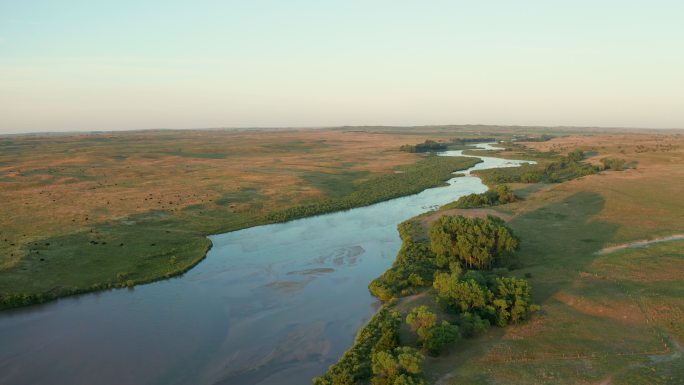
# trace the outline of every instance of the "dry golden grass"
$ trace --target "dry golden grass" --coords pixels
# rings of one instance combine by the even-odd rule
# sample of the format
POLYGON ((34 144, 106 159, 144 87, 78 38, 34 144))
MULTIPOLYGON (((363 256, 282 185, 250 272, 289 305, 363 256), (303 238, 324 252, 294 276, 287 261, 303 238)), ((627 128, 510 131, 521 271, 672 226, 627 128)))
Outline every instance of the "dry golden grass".
POLYGON ((156 210, 178 212, 191 205, 206 205, 209 210, 226 194, 230 197, 245 190, 254 189, 258 199, 239 199, 228 203, 231 212, 244 212, 287 202, 291 204, 321 197, 325 194, 302 178, 307 172, 336 173, 354 171, 376 173, 388 172, 396 166, 415 162, 415 155, 397 151, 400 144, 423 141, 429 137, 322 130, 293 131, 246 132, 228 131, 166 131, 6 137, 0 139, 0 217, 1 239, 8 239, 1 251, 7 253, 0 258, 0 268, 7 268, 15 264, 22 255, 22 245, 50 236, 85 230, 96 224, 156 210))
POLYGON ((614 135, 571 136, 554 139, 548 142, 528 143, 526 145, 536 150, 545 151, 551 150, 566 153, 578 148, 588 151, 598 151, 597 155, 590 157, 587 161, 598 164, 603 157, 621 158, 636 164, 634 168, 619 172, 607 172, 582 178, 557 185, 548 186, 532 201, 519 206, 523 210, 535 209, 548 202, 582 191, 596 192, 605 198, 605 207, 596 219, 621 225, 612 242, 617 243, 673 234, 684 231, 684 200, 681 195, 684 190, 684 138, 681 134, 665 135, 633 134, 614 135))

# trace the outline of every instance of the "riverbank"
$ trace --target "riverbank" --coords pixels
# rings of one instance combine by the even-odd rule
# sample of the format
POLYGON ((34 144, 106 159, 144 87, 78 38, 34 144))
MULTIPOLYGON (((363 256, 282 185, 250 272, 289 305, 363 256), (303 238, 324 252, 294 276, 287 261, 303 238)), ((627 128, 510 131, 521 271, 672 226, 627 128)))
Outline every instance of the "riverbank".
POLYGON ((420 156, 415 164, 400 167, 393 173, 372 177, 356 185, 350 193, 337 198, 260 214, 236 223, 226 223, 219 218, 198 208, 184 209, 181 215, 172 215, 161 212, 129 217, 121 221, 97 225, 91 231, 44 239, 33 243, 19 266, 4 270, 0 275, 0 309, 37 304, 67 296, 115 288, 130 288, 134 286, 181 275, 203 260, 211 246, 208 235, 317 215, 369 205, 402 196, 412 195, 428 188, 439 186, 452 177, 453 172, 469 168, 481 160, 470 157, 454 157, 420 156), (213 225, 198 223, 207 217, 215 219, 213 225), (89 258, 82 257, 85 252, 89 258))
MULTIPOLYGON (((0 379, 7 384, 40 382, 29 368, 37 365, 43 368, 40 375, 77 385, 87 378, 95 378, 103 385, 134 381, 143 384, 166 383, 221 383, 299 385, 322 373, 353 344, 354 335, 376 310, 376 300, 368 293, 367 284, 388 268, 400 246, 395 227, 404 220, 468 194, 484 192, 486 188, 476 177, 454 176, 445 187, 430 188, 417 194, 394 199, 359 208, 210 236, 213 246, 204 262, 179 277, 136 287, 132 290, 116 290, 64 299, 39 306, 0 312, 0 336, 5 342, 0 349, 0 357, 15 350, 30 353, 13 355, 5 361, 15 369, 0 379), (152 356, 159 357, 156 365, 134 365, 152 356), (67 373, 58 369, 70 365, 73 359, 80 363, 67 373), (63 336, 57 340, 45 337, 47 332, 63 336), (59 355, 62 351, 72 352, 69 356, 59 355)), ((485 158, 473 168, 512 166, 511 162, 493 158, 485 158)))
POLYGON ((580 148, 590 154, 588 161, 598 165, 602 157, 618 157, 637 162, 637 168, 619 172, 602 172, 558 184, 547 185, 526 192, 524 200, 497 207, 513 217, 507 223, 521 239, 520 268, 515 275, 528 278, 534 289, 534 301, 542 306, 542 312, 528 323, 489 333, 464 343, 441 357, 426 359, 425 368, 429 382, 444 385, 473 383, 559 384, 563 385, 604 383, 627 384, 678 384, 684 381, 682 360, 675 359, 684 340, 683 295, 684 254, 681 240, 647 243, 641 240, 655 240, 682 233, 684 207, 676 192, 682 188, 684 157, 680 140, 672 136, 650 135, 635 139, 626 136, 568 137, 529 145, 544 151, 554 150, 562 154, 580 148), (640 247, 615 249, 610 247, 631 245, 635 242, 640 247))
MULTIPOLYGON (((519 242, 509 231, 500 218, 490 216, 492 209, 458 210, 462 213, 469 211, 466 216, 448 216, 453 210, 441 209, 432 214, 422 213, 398 225, 402 246, 391 268, 369 284, 370 292, 382 301, 382 305, 371 321, 359 331, 351 348, 321 376, 314 378, 314 385, 331 385, 339 383, 391 383, 404 381, 423 385, 425 376, 431 376, 422 369, 423 355, 438 356, 445 349, 456 349, 451 346, 462 338, 480 336, 493 324, 501 327, 526 320, 530 313, 539 308, 530 302, 530 288, 526 280, 510 275, 506 268, 516 263, 506 261, 519 242), (462 257, 470 261, 474 252, 482 254, 486 248, 488 257, 498 262, 475 267, 458 260, 446 261, 455 250, 463 250, 462 257), (435 233, 435 227, 447 226, 459 223, 458 247, 454 244, 435 246, 438 238, 445 242, 456 242, 453 234, 447 240, 435 233), (409 351, 419 357, 413 370, 402 368, 402 355, 409 351), (491 250, 482 244, 470 245, 464 239, 493 238, 491 250), (381 365, 396 365, 396 369, 388 371, 381 365), (482 304, 478 303, 476 293, 480 293, 482 304), (429 326, 415 326, 429 321, 429 326), (418 339, 408 328, 418 333, 418 339), (394 364, 385 361, 399 360, 394 364), (485 301, 494 301, 486 306, 485 301)), ((492 149, 487 145, 481 145, 481 149, 492 149)))

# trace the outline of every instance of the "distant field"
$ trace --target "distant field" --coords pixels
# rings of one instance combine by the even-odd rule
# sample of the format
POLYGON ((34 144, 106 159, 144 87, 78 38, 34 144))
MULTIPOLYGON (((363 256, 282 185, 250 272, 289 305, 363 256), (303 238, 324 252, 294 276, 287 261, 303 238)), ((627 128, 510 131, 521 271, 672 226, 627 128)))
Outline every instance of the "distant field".
MULTIPOLYGON (((184 271, 202 259, 210 245, 205 235, 233 230, 268 222, 267 215, 292 207, 348 196, 361 187, 374 189, 371 182, 379 175, 394 175, 398 167, 413 165, 424 157, 399 151, 401 145, 436 138, 450 139, 455 134, 431 132, 411 136, 359 130, 304 130, 242 131, 213 130, 209 131, 148 131, 138 132, 0 136, 0 240, 0 299, 19 294, 53 296, 112 287, 128 286, 174 275, 184 271)), ((449 172, 445 167, 439 180, 447 179, 449 172)), ((25 298, 19 302, 35 302, 37 298, 25 298)), ((453 167, 468 167, 465 163, 453 167)))

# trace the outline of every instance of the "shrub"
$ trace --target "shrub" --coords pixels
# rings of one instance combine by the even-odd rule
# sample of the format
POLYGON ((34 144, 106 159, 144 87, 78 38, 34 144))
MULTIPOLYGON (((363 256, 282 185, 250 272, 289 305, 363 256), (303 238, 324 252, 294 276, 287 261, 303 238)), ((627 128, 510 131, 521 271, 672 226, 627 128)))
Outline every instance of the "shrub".
POLYGON ((608 169, 616 171, 620 171, 624 170, 626 163, 627 162, 623 159, 615 158, 602 158, 601 161, 603 165, 603 168, 607 170, 608 169))

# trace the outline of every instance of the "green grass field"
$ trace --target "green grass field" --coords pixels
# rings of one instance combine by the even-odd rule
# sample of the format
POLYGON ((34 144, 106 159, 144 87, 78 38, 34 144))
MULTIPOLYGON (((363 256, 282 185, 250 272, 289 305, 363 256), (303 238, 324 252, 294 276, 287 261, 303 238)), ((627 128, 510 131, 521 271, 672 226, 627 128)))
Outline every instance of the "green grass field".
POLYGON ((681 280, 684 275, 684 243, 680 241, 652 245, 642 249, 629 249, 600 256, 595 254, 613 240, 620 226, 597 218, 607 203, 601 195, 588 192, 579 192, 562 200, 550 202, 534 210, 517 215, 509 224, 522 241, 518 255, 522 268, 513 272, 517 275, 527 277, 532 284, 535 301, 542 305, 542 311, 528 323, 492 332, 478 339, 453 348, 448 356, 428 360, 433 381, 447 384, 599 384, 681 384, 684 379, 684 358, 682 354, 684 315, 684 285, 681 280))

